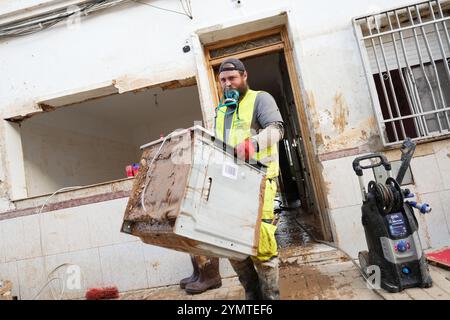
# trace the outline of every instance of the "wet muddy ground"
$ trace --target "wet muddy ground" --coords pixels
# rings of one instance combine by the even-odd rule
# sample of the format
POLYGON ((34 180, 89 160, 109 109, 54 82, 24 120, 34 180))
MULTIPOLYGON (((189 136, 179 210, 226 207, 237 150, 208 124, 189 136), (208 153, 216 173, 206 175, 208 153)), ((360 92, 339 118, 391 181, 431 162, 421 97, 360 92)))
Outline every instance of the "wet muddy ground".
POLYGON ((305 231, 305 229, 314 236, 316 236, 316 233, 314 225, 314 220, 312 216, 305 213, 301 210, 297 210, 293 211, 282 211, 280 214, 280 219, 276 233, 276 237, 279 248, 285 248, 295 246, 304 246, 314 242, 310 235, 305 231))
MULTIPOLYGON (((325 245, 316 243, 311 237, 321 238, 316 227, 320 224, 298 207, 297 209, 281 211, 276 236, 279 247, 280 265, 280 277, 279 282, 281 300, 376 300, 385 299, 389 300, 440 299, 450 299, 450 271, 443 271, 436 267, 430 267, 435 284, 432 288, 426 289, 412 288, 400 293, 390 294, 383 290, 374 291, 368 288, 356 267, 343 255, 336 250, 325 245)), ((244 292, 236 276, 222 279, 223 286, 198 295, 189 295, 177 285, 131 292, 122 293, 120 299, 143 300, 165 299, 176 300, 194 300, 198 299, 211 300, 244 300, 244 292)))
MULTIPOLYGON (((299 265, 295 263, 282 263, 280 267, 280 291, 281 299, 286 300, 327 300, 334 299, 338 300, 343 299, 381 299, 378 295, 367 288, 358 273, 350 262, 341 262, 341 263, 319 266, 315 266, 299 265)), ((132 292, 122 293, 120 299, 129 300, 194 300, 198 299, 211 300, 244 300, 244 292, 236 277, 222 279, 223 284, 221 288, 210 290, 201 294, 195 295, 189 295, 177 285, 132 292)))
MULTIPOLYGON (((376 291, 369 289, 354 265, 335 250, 323 245, 310 244, 302 247, 294 247, 280 248, 280 295, 282 300, 378 300, 382 299, 389 300, 450 300, 450 271, 430 265, 430 270, 434 283, 433 287, 425 289, 417 288, 411 288, 399 293, 389 293, 381 289, 376 291)), ((156 300, 160 299, 179 300, 240 300, 244 299, 244 292, 236 276, 222 279, 222 287, 204 292, 198 295, 190 295, 176 285, 137 291, 121 293, 120 299, 129 300, 156 300)))

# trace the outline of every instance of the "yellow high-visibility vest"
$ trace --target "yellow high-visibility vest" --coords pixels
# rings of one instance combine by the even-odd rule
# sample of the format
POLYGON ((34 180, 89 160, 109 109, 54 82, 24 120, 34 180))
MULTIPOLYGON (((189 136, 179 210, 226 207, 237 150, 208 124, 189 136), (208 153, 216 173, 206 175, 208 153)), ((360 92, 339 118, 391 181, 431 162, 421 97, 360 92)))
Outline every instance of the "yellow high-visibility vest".
MULTIPOLYGON (((228 136, 227 144, 234 147, 246 139, 251 137, 251 127, 257 94, 261 91, 254 91, 249 89, 239 104, 238 111, 233 113, 232 122, 228 136), (237 117, 239 114, 239 120, 237 117)), ((266 174, 267 178, 273 178, 279 175, 279 171, 278 150, 277 143, 265 149, 255 153, 254 158, 267 166, 267 172, 266 174)), ((223 110, 217 110, 216 115, 216 120, 215 133, 217 138, 224 141, 225 111, 223 110)))

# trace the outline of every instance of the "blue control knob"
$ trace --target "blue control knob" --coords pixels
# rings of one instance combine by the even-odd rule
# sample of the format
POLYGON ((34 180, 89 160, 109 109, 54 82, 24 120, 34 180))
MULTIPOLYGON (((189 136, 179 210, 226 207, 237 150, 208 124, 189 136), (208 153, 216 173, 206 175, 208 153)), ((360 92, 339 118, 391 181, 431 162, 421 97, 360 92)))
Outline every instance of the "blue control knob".
POLYGON ((403 267, 402 269, 402 273, 406 275, 410 273, 412 271, 407 267, 403 267))
POLYGON ((403 252, 407 251, 408 247, 408 245, 406 241, 402 240, 397 243, 397 249, 399 252, 403 252))

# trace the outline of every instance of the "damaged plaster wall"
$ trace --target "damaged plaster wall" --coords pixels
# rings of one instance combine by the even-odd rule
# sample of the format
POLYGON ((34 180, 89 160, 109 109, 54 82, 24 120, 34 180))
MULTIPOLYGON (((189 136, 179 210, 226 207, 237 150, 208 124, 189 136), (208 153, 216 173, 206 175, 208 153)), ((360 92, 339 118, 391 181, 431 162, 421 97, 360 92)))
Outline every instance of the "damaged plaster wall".
MULTIPOLYGON (((249 0, 237 6, 230 1, 218 1, 213 4, 205 0, 197 0, 192 3, 195 14, 193 21, 181 15, 166 13, 147 6, 134 3, 110 9, 105 13, 84 19, 79 27, 67 28, 63 24, 32 35, 33 42, 22 38, 0 39, 1 50, 0 59, 9 62, 1 64, 4 84, 0 87, 1 109, 3 115, 22 114, 40 110, 34 103, 41 97, 71 89, 90 86, 112 80, 120 93, 175 79, 184 79, 196 75, 195 59, 192 50, 186 54, 180 49, 189 42, 191 32, 210 26, 216 26, 210 30, 220 30, 220 23, 230 21, 237 23, 242 19, 265 12, 287 10, 292 20, 288 22, 292 31, 295 57, 299 63, 302 80, 303 90, 307 93, 306 104, 314 129, 312 133, 319 154, 366 144, 377 145, 377 132, 357 44, 353 34, 351 22, 352 17, 395 5, 391 1, 379 0, 369 4, 354 0, 339 4, 333 1, 318 2, 285 0, 276 2, 249 0), (222 12, 232 12, 232 15, 223 16, 222 12), (27 73, 16 73, 17 68, 27 73), (48 50, 56 45, 56 50, 48 50)), ((396 5, 414 2, 397 0, 396 5)))
POLYGON ((192 33, 207 26, 214 26, 220 31, 220 23, 229 20, 238 21, 263 12, 278 10, 287 10, 295 20, 289 22, 294 31, 293 45, 301 68, 304 89, 314 101, 313 122, 320 124, 316 137, 319 152, 327 152, 365 142, 373 134, 370 118, 372 113, 357 45, 351 25, 352 17, 390 6, 413 2, 378 0, 369 4, 354 0, 339 4, 333 1, 318 2, 285 0, 276 2, 249 0, 236 7, 231 1, 217 1, 213 4, 206 0, 197 0, 192 3, 195 14, 193 21, 181 15, 166 13, 144 5, 133 3, 110 9, 105 13, 84 19, 79 27, 67 28, 63 24, 32 35, 33 42, 22 38, 0 39, 1 59, 9 62, 1 65, 5 85, 0 87, 1 109, 9 114, 35 110, 34 102, 40 97, 55 93, 96 84, 113 79, 116 87, 122 92, 175 79, 184 79, 195 75, 196 69, 192 50, 186 54, 181 50, 192 33), (330 114, 339 118, 327 120, 330 114), (28 72, 16 73, 17 68, 28 72), (232 12, 224 18, 223 12, 232 12), (48 50, 56 45, 56 50, 48 50), (343 135, 347 138, 339 140, 343 135))
MULTIPOLYGON (((294 45, 301 53, 300 61, 302 70, 301 75, 306 96, 306 103, 310 118, 317 154, 323 154, 367 144, 371 144, 369 148, 379 147, 378 130, 373 112, 357 42, 354 35, 351 23, 351 17, 374 10, 373 6, 366 3, 353 3, 353 8, 347 7, 347 4, 339 3, 332 12, 326 9, 325 3, 321 1, 322 10, 315 10, 316 14, 307 14, 307 10, 299 13, 298 19, 299 23, 298 41, 294 41, 294 45)), ((392 2, 375 1, 379 8, 392 7, 392 2)))
MULTIPOLYGON (((125 177, 125 166, 133 162, 137 162, 139 158, 138 147, 120 138, 120 127, 113 128, 108 135, 100 136, 101 130, 89 131, 87 124, 90 119, 83 119, 78 125, 71 128, 66 127, 62 128, 54 127, 59 122, 53 122, 54 126, 46 124, 25 122, 21 128, 28 196, 32 196, 51 193, 63 187, 88 185, 100 182, 113 180, 125 177), (80 123, 84 123, 81 128, 80 123)), ((74 116, 71 120, 79 120, 74 116)))
MULTIPOLYGON (((4 212, 13 209, 14 207, 10 200, 10 195, 9 193, 10 187, 7 180, 8 171, 7 168, 7 161, 6 157, 5 148, 1 148, 0 157, 0 212, 4 212)), ((0 146, 5 146, 5 139, 6 139, 5 135, 6 127, 5 129, 6 124, 2 121, 0 123, 0 146)))
POLYGON ((112 95, 65 107, 58 108, 52 112, 36 115, 20 123, 28 196, 33 196, 51 193, 63 187, 88 185, 125 178, 125 166, 139 161, 141 154, 139 147, 144 144, 159 139, 161 134, 166 135, 175 129, 193 126, 195 121, 201 122, 201 113, 196 85, 190 87, 170 89, 152 88, 119 95, 112 95))

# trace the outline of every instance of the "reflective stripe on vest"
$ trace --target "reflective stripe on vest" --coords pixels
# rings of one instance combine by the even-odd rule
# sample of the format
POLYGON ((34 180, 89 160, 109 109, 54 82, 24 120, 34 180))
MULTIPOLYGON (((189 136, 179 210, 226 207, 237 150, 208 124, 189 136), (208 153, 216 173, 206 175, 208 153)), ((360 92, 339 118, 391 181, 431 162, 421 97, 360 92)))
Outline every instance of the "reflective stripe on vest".
MULTIPOLYGON (((252 137, 251 127, 256 98, 259 91, 254 91, 249 89, 239 104, 238 112, 233 112, 231 128, 228 134, 227 144, 234 147, 246 139, 252 137), (239 114, 239 119, 237 119, 237 113, 239 114)), ((277 143, 267 148, 256 153, 254 157, 256 160, 268 166, 266 175, 269 179, 278 176, 279 168, 277 145, 277 143)), ((224 141, 225 117, 225 113, 218 110, 216 112, 216 124, 215 133, 217 138, 224 141)))

